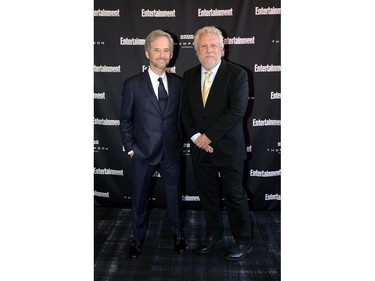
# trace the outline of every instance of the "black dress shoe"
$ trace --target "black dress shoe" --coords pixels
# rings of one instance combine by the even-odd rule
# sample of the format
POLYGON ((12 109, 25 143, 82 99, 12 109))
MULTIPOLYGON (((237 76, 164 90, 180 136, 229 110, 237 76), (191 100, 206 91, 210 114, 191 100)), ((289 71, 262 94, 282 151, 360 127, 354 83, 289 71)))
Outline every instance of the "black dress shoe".
POLYGON ((137 259, 141 254, 141 244, 138 240, 134 239, 131 244, 129 248, 129 258, 133 260, 137 259))
POLYGON ((174 244, 174 248, 177 253, 181 253, 185 252, 186 248, 186 241, 184 236, 179 234, 175 234, 174 236, 173 234, 174 244))
POLYGON ((251 243, 247 244, 241 244, 235 243, 228 251, 225 255, 225 259, 227 260, 234 261, 238 261, 243 259, 252 249, 252 245, 251 243))
POLYGON ((206 238, 202 245, 198 248, 198 252, 201 254, 206 254, 212 251, 217 243, 218 242, 222 239, 222 236, 218 236, 214 237, 212 236, 210 236, 206 238))

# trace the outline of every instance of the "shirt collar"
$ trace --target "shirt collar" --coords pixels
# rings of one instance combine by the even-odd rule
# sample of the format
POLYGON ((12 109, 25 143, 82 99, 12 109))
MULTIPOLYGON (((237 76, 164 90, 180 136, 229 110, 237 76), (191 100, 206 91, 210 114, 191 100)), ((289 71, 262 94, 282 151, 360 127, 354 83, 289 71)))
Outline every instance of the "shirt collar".
POLYGON ((152 81, 157 81, 159 77, 162 77, 163 81, 166 81, 166 73, 164 72, 162 76, 160 76, 155 73, 149 68, 148 67, 148 72, 150 77, 152 81))
MULTIPOLYGON (((220 67, 221 63, 221 59, 220 61, 211 71, 212 75, 210 76, 215 75, 216 75, 217 72, 219 67, 220 67)), ((201 74, 204 75, 205 75, 205 73, 207 70, 202 67, 201 68, 201 74)))

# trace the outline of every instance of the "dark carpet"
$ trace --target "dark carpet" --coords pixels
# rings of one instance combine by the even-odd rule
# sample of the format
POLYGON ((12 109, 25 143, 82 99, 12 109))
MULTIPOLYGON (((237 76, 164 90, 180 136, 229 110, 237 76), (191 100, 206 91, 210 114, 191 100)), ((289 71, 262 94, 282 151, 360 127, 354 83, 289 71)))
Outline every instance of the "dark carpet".
POLYGON ((253 249, 243 260, 236 262, 226 261, 223 256, 223 252, 233 241, 229 228, 226 211, 223 209, 223 218, 225 227, 224 238, 217 248, 211 253, 207 255, 199 255, 195 250, 204 237, 204 216, 202 210, 186 210, 186 217, 185 234, 187 241, 187 251, 183 254, 176 254, 173 249, 173 240, 169 230, 165 209, 151 209, 149 226, 141 257, 134 261, 128 259, 128 248, 131 241, 132 233, 129 209, 95 207, 94 214, 94 280, 117 280, 128 281, 159 280, 167 281, 172 280, 191 280, 198 281, 202 280, 229 281, 235 280, 268 281, 281 280, 280 263, 280 212, 270 211, 250 211, 253 227, 253 249))

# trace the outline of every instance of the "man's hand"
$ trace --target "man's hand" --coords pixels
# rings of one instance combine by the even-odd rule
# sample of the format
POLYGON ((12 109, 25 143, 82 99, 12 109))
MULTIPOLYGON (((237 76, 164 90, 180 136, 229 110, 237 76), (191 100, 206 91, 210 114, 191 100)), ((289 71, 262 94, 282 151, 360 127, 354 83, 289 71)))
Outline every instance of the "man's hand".
POLYGON ((198 147, 204 150, 209 153, 213 153, 213 148, 209 145, 211 142, 211 141, 205 134, 201 134, 195 141, 194 144, 198 147))

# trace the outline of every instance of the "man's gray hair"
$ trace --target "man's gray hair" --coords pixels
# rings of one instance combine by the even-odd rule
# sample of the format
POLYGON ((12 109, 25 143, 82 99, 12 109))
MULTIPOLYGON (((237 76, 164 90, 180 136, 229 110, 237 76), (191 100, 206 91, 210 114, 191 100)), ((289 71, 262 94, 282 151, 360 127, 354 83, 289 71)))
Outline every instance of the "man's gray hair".
POLYGON ((222 50, 222 57, 224 54, 224 39, 221 30, 220 30, 214 26, 206 26, 202 28, 198 30, 197 30, 194 36, 194 47, 197 52, 198 50, 198 41, 200 36, 204 33, 212 33, 216 34, 219 38, 220 46, 222 50))
POLYGON ((173 53, 174 43, 173 39, 170 34, 161 30, 154 30, 148 35, 145 41, 145 51, 150 51, 150 48, 151 42, 160 37, 164 37, 168 39, 171 53, 173 53))

